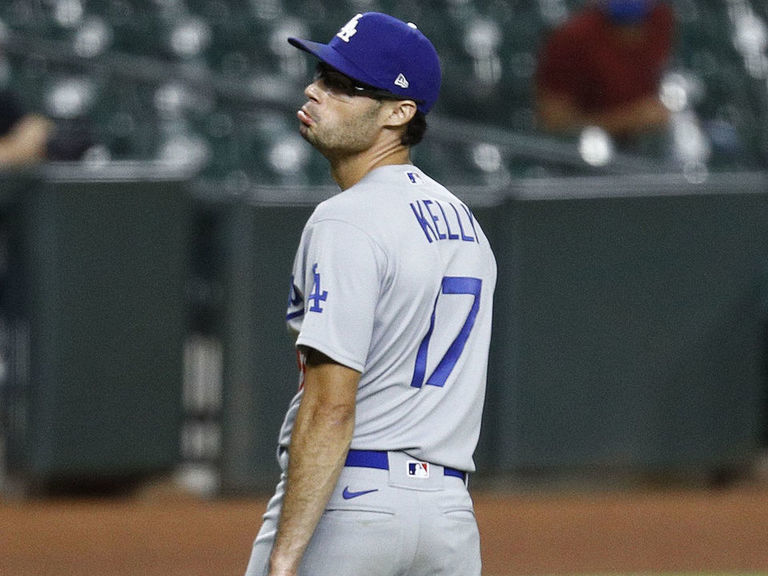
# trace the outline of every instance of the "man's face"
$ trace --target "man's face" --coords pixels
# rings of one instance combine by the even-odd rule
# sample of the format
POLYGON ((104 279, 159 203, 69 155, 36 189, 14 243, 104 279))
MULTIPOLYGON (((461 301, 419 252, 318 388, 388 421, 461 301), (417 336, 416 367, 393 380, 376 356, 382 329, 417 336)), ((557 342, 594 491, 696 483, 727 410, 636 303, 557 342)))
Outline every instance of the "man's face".
POLYGON ((381 131, 382 101, 373 97, 374 93, 369 92, 364 88, 356 87, 355 82, 342 74, 330 68, 320 66, 313 82, 308 85, 304 92, 308 99, 298 113, 301 135, 325 156, 331 158, 355 154, 366 150, 372 146, 381 131))

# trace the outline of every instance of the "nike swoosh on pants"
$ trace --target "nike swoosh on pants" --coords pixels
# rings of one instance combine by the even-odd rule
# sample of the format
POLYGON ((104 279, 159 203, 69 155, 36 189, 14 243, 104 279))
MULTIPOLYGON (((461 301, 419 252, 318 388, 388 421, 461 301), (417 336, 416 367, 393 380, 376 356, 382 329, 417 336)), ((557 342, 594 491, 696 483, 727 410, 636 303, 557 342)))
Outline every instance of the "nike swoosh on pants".
POLYGON ((360 491, 351 491, 347 485, 342 492, 343 499, 347 500, 359 497, 368 494, 378 491, 378 489, 372 489, 360 491))

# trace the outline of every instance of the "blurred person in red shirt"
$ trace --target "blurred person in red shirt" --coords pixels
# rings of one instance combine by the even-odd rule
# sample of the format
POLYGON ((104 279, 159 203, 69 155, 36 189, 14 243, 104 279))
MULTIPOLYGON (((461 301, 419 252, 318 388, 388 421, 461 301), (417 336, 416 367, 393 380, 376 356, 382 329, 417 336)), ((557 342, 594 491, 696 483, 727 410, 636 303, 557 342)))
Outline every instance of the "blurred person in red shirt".
POLYGON ((669 112, 659 99, 659 86, 661 78, 668 65, 673 45, 674 29, 674 13, 670 6, 658 0, 597 0, 588 4, 550 34, 540 55, 536 76, 536 109, 539 126, 545 131, 564 134, 575 134, 588 126, 597 126, 609 133, 618 144, 628 144, 638 135, 663 131, 669 120, 669 112))

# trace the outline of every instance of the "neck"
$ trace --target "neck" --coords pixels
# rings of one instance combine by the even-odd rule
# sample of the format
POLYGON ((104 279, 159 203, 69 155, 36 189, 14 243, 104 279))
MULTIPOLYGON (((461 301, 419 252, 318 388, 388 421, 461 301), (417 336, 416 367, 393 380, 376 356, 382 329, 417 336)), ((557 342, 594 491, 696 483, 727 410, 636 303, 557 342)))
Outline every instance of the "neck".
POLYGON ((346 190, 357 183, 367 174, 376 168, 388 165, 401 165, 410 163, 410 149, 399 143, 380 148, 374 147, 363 152, 347 156, 329 158, 331 169, 331 175, 342 190, 346 190))

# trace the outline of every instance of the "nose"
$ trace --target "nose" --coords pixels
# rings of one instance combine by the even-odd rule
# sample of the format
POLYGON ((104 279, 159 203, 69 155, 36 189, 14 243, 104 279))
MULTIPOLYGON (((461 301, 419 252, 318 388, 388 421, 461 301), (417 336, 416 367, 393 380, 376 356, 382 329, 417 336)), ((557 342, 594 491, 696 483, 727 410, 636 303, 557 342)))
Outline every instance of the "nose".
POLYGON ((318 84, 318 80, 314 80, 304 88, 304 95, 311 100, 318 101, 321 93, 323 92, 320 88, 318 84))

